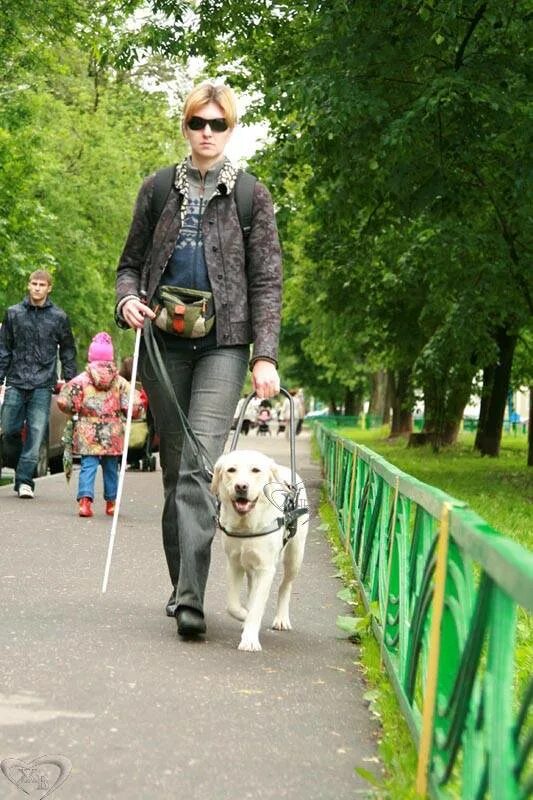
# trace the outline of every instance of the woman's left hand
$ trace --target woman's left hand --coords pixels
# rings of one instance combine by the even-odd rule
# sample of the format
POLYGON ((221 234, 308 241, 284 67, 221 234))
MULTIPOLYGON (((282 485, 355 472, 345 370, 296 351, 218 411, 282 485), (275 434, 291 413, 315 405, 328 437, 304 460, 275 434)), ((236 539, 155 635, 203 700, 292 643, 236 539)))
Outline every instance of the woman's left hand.
POLYGON ((276 368, 274 364, 268 361, 262 360, 258 360, 253 364, 252 375, 252 383, 254 391, 259 399, 266 399, 276 396, 280 391, 280 379, 276 368))

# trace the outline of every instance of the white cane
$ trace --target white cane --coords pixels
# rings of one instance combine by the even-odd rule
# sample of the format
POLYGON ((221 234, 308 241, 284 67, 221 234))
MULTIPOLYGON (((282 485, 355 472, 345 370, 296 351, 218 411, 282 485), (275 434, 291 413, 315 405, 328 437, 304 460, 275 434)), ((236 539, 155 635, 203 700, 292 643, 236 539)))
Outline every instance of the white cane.
POLYGON ((140 344, 140 340, 142 329, 138 328, 136 333, 132 369, 130 383, 130 389, 126 422, 124 434, 124 440, 122 457, 116 498, 111 529, 104 575, 101 592, 106 592, 117 526, 127 461, 128 447, 131 429, 132 416, 135 397, 135 385, 137 372, 140 344))

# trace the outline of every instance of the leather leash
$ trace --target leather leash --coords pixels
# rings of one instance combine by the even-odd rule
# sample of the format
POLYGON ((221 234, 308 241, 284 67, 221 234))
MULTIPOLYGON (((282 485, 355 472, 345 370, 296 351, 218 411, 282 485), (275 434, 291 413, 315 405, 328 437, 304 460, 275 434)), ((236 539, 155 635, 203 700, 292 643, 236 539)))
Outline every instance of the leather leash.
POLYGON ((170 404, 175 411, 184 433, 199 466, 209 480, 213 478, 214 468, 206 448, 193 431, 188 420, 179 403, 164 363, 161 354, 153 329, 151 321, 145 317, 143 332, 146 349, 154 372, 164 391, 170 404))

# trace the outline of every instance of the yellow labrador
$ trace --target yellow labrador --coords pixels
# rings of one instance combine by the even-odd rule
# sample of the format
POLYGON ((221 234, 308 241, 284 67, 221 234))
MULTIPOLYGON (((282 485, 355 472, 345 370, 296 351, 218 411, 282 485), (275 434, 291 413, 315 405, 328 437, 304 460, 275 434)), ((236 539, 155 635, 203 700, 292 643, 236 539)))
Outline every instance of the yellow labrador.
MULTIPOLYGON (((289 469, 279 465, 261 452, 249 450, 237 450, 222 455, 215 464, 211 489, 220 501, 219 525, 223 533, 228 577, 227 610, 235 618, 244 622, 239 650, 260 651, 259 631, 279 558, 283 552, 284 573, 278 592, 277 608, 272 627, 278 630, 290 630, 289 606, 292 584, 301 567, 308 527, 308 513, 298 516, 296 534, 284 544, 287 534, 283 513, 283 500, 290 484, 291 474, 289 469), (245 573, 247 578, 247 596, 243 604, 239 598, 245 573)), ((297 478, 298 493, 297 504, 299 508, 307 508, 307 498, 301 480, 297 478)))

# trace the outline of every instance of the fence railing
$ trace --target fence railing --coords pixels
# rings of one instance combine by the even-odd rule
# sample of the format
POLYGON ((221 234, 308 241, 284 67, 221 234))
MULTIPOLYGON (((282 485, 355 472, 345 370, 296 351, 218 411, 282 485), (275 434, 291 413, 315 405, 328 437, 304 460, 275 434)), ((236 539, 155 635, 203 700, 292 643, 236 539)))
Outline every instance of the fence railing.
MULTIPOLYGON (((310 417, 306 418, 306 424, 311 425, 319 423, 328 427, 353 427, 365 429, 374 429, 384 426, 383 415, 361 414, 356 416, 327 414, 322 416, 310 417)), ((528 434, 528 424, 525 422, 511 422, 506 419, 503 423, 503 432, 519 436, 528 434)), ((462 429, 467 432, 473 432, 477 431, 478 425, 478 420, 471 418, 465 418, 462 423, 462 429)), ((419 432, 423 430, 424 424, 424 416, 413 416, 413 430, 419 432)))
POLYGON ((372 612, 372 627, 381 647, 382 656, 418 751, 417 793, 439 800, 524 800, 533 796, 533 678, 524 662, 531 654, 531 642, 520 642, 521 661, 516 663, 517 613, 528 622, 533 608, 533 554, 499 534, 464 504, 400 471, 366 447, 342 439, 335 431, 318 423, 315 431, 325 470, 327 493, 335 508, 342 537, 351 557, 367 611, 372 612))

